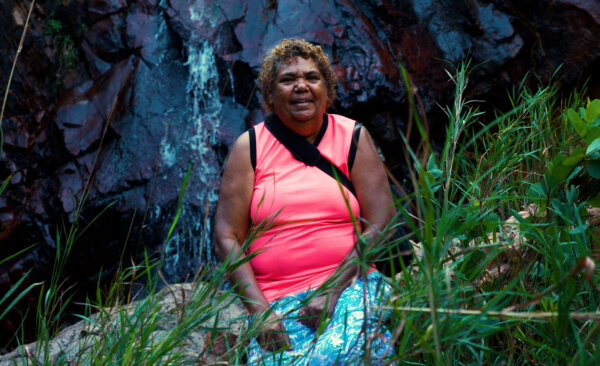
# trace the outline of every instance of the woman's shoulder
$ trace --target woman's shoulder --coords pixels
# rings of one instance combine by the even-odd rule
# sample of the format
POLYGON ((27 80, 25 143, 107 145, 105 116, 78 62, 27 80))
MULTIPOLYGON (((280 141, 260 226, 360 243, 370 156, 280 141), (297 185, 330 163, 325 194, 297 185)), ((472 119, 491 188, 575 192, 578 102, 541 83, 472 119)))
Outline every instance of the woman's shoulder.
POLYGON ((242 154, 246 151, 247 151, 250 145, 250 135, 251 135, 249 130, 247 130, 244 132, 239 136, 237 138, 231 146, 230 150, 232 154, 233 153, 242 154))
POLYGON ((260 134, 265 127, 264 125, 264 121, 262 121, 253 125, 236 138, 232 146, 232 150, 235 147, 246 147, 252 144, 253 140, 255 140, 257 134, 260 134))
POLYGON ((348 117, 342 115, 336 114, 330 114, 332 113, 328 114, 330 117, 329 119, 334 123, 340 125, 342 125, 346 127, 350 127, 354 128, 356 121, 348 117))
POLYGON ((262 121, 260 122, 255 124, 246 131, 250 133, 250 135, 262 135, 266 129, 265 122, 266 121, 262 121))
POLYGON ((266 129, 264 121, 256 124, 251 127, 238 137, 234 145, 237 144, 236 148, 243 151, 245 156, 246 153, 250 158, 251 165, 253 170, 257 169, 256 168, 257 160, 257 146, 264 144, 265 133, 266 129))
POLYGON ((336 135, 339 135, 341 133, 342 136, 351 136, 355 133, 355 129, 363 125, 355 120, 345 116, 337 114, 329 114, 329 123, 334 126, 333 129, 337 131, 336 135))

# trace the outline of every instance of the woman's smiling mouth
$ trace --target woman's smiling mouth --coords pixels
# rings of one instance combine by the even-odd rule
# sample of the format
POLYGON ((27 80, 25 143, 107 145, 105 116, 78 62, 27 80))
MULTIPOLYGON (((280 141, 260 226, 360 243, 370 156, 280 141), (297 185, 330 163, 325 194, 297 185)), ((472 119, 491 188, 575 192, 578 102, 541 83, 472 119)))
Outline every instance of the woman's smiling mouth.
POLYGON ((301 100, 295 100, 291 102, 291 104, 298 105, 306 105, 312 101, 310 100, 303 99, 301 100))

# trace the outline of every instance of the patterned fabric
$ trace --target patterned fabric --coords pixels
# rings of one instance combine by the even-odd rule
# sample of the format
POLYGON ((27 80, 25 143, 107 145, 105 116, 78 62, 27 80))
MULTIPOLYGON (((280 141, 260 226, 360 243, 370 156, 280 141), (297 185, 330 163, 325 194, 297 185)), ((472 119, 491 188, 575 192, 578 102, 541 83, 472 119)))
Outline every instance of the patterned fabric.
POLYGON ((367 274, 367 282, 360 278, 352 285, 345 289, 339 299, 329 322, 321 335, 317 335, 313 330, 303 325, 296 320, 304 301, 313 290, 307 291, 271 302, 272 309, 282 318, 292 344, 293 349, 289 351, 270 353, 262 349, 253 338, 249 347, 249 364, 256 365, 349 365, 362 364, 366 347, 365 340, 369 342, 370 354, 370 364, 379 365, 385 356, 390 356, 393 350, 390 342, 392 334, 381 325, 389 316, 390 311, 377 310, 379 304, 383 304, 390 297, 390 288, 377 271, 367 274), (365 310, 365 297, 367 305, 365 310))

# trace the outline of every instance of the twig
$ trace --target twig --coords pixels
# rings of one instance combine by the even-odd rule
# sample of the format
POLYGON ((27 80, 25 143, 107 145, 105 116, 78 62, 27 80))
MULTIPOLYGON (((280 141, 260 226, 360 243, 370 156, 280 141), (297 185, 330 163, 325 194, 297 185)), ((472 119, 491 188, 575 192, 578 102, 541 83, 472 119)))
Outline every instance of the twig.
POLYGON ((76 211, 76 215, 79 216, 82 208, 83 204, 87 197, 86 197, 89 192, 89 188, 90 184, 95 172, 98 160, 107 130, 113 115, 114 110, 119 98, 119 93, 116 93, 115 97, 112 104, 104 126, 99 145, 95 155, 93 163, 87 179, 82 192, 81 198, 76 211))
MULTIPOLYGON (((2 124, 6 103, 8 96, 12 79, 18 58, 21 52, 25 37, 28 25, 29 20, 36 0, 32 0, 28 13, 22 34, 14 60, 12 66, 9 76, 6 89, 5 94, 3 99, 2 108, 0 112, 0 133, 2 133, 2 124)), ((3 143, 0 144, 0 154, 2 151, 3 143)), ((3 142, 3 133, 2 135, 2 142, 3 142)))
MULTIPOLYGON (((429 307, 402 307, 384 306, 380 309, 389 309, 397 311, 430 313, 435 312, 439 314, 454 315, 487 315, 501 319, 514 319, 518 320, 523 319, 536 319, 543 320, 556 318, 559 316, 558 312, 525 312, 503 311, 490 311, 470 309, 451 309, 441 308, 433 309, 429 307)), ((586 312, 570 313, 569 316, 571 319, 582 320, 600 320, 600 311, 595 312, 586 312)))

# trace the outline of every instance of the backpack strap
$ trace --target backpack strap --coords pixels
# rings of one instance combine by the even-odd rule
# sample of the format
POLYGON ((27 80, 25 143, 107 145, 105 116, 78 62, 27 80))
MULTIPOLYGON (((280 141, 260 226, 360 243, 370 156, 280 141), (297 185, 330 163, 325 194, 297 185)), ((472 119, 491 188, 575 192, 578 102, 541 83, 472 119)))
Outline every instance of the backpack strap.
POLYGON ((251 127, 248 131, 249 135, 250 155, 251 164, 254 171, 255 170, 256 170, 256 135, 254 127, 251 127))
POLYGON ((357 148, 361 130, 363 125, 359 122, 357 121, 354 126, 354 130, 350 147, 348 158, 348 170, 350 175, 350 171, 351 172, 354 162, 356 156, 357 148))
MULTIPOLYGON (((337 180, 349 190, 354 195, 356 195, 353 185, 349 178, 336 166, 321 154, 317 147, 307 141, 301 136, 288 127, 284 125, 276 114, 271 114, 265 121, 265 126, 281 144, 289 150, 296 159, 309 166, 314 166, 321 170, 333 178, 337 180)), ((328 118, 325 113, 324 119, 328 118)))

